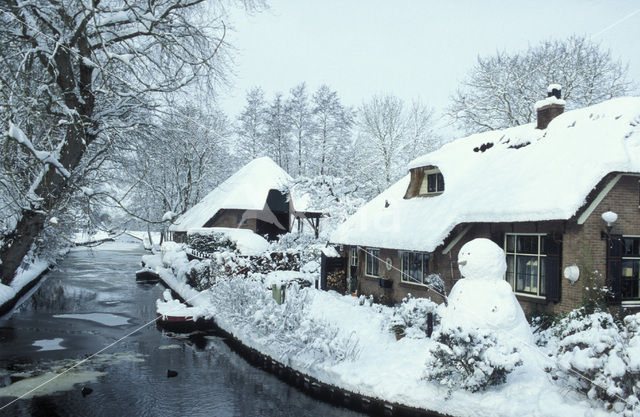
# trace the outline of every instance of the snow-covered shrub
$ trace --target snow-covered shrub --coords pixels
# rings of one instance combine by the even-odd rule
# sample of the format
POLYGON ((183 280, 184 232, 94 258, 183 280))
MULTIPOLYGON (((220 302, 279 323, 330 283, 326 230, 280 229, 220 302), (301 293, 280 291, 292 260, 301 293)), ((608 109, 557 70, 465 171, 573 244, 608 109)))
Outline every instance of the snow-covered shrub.
POLYGON ((441 329, 433 335, 436 342, 430 346, 431 356, 427 360, 424 378, 430 381, 435 381, 449 388, 449 394, 453 389, 460 388, 473 392, 481 391, 493 386, 505 383, 508 374, 522 364, 519 353, 516 347, 497 343, 496 337, 487 330, 473 329, 463 329, 458 327, 441 329))
POLYGON ((638 395, 640 391, 640 340, 638 333, 640 326, 640 314, 626 317, 622 326, 617 325, 610 313, 601 311, 585 314, 584 308, 572 312, 560 321, 554 329, 558 339, 555 352, 556 366, 548 369, 555 379, 561 379, 562 383, 586 394, 589 399, 601 401, 606 409, 612 409, 626 416, 638 415, 633 413, 633 408, 639 406, 638 395))
POLYGON ((444 281, 439 274, 429 274, 426 278, 425 283, 431 289, 435 291, 442 296, 446 296, 446 289, 444 281))
POLYGON ((273 251, 271 252, 265 253, 259 256, 254 256, 250 257, 251 263, 251 272, 267 273, 273 271, 299 271, 302 267, 300 253, 292 252, 281 252, 273 251))
POLYGON ((581 305, 587 314, 589 314, 599 310, 604 310, 608 307, 609 295, 610 295, 609 288, 603 284, 605 280, 601 273, 591 267, 591 262, 587 263, 583 263, 582 271, 588 271, 582 279, 582 286, 581 305))
POLYGON ((277 359, 285 363, 294 356, 306 367, 322 362, 336 363, 355 358, 359 352, 356 334, 343 335, 336 326, 323 321, 310 319, 309 308, 313 301, 313 292, 294 283, 288 286, 286 302, 280 305, 275 302, 270 291, 265 289, 264 274, 251 274, 245 279, 233 278, 220 282, 211 295, 213 304, 220 310, 217 315, 223 314, 236 325, 243 325, 246 333, 272 348, 272 353, 277 352, 277 359))
POLYGON ((216 232, 210 233, 200 233, 194 232, 187 235, 187 245, 192 249, 199 252, 208 253, 212 253, 221 250, 236 250, 236 245, 234 241, 230 240, 228 236, 223 233, 216 232))
POLYGON ((207 259, 202 261, 195 260, 189 261, 189 268, 185 272, 185 282, 193 288, 201 291, 210 287, 212 274, 212 261, 207 259))
POLYGON ((440 318, 436 311, 438 305, 429 299, 423 298, 414 298, 409 294, 401 302, 393 308, 393 312, 390 329, 398 336, 404 336, 412 338, 424 338, 427 336, 428 324, 428 314, 432 312, 433 318, 433 325, 434 329, 440 324, 440 318))

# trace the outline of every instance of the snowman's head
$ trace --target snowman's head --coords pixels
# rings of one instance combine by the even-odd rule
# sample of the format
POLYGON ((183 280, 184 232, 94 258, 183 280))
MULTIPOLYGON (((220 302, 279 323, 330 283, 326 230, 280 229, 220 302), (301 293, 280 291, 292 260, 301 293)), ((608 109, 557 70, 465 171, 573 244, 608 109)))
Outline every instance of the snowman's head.
POLYGON ((463 277, 469 279, 503 280, 506 269, 505 252, 497 245, 489 239, 481 238, 477 238, 463 245, 458 255, 458 261, 459 269, 463 277))

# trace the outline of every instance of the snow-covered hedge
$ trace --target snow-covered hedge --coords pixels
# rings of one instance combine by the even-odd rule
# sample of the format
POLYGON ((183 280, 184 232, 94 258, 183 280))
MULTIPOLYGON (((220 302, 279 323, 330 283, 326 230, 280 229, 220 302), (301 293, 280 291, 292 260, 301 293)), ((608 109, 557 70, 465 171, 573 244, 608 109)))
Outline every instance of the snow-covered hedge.
POLYGON ((640 402, 638 398, 640 391, 640 314, 627 316, 619 326, 609 312, 597 311, 591 314, 585 314, 583 310, 577 310, 572 312, 547 331, 553 333, 549 340, 549 345, 556 360, 556 366, 548 369, 554 378, 575 389, 586 394, 589 399, 601 402, 606 409, 612 409, 625 416, 640 416, 640 402))
POLYGON ((436 382, 449 388, 449 394, 452 390, 461 388, 473 392, 483 391, 489 387, 505 383, 508 374, 523 363, 516 347, 498 343, 496 337, 487 330, 473 329, 464 329, 457 327, 441 329, 434 335, 434 339, 437 343, 429 346, 431 355, 426 362, 425 379, 436 382))
POLYGON ((221 279, 236 276, 245 276, 251 273, 266 273, 274 271, 299 271, 301 267, 299 255, 295 253, 279 252, 267 252, 259 256, 246 257, 238 254, 239 252, 226 250, 216 251, 209 254, 210 258, 203 260, 193 260, 176 272, 179 277, 183 274, 187 284, 200 291, 209 288, 221 279))
POLYGON ((199 233, 195 232, 193 233, 189 233, 187 237, 187 243, 190 248, 196 251, 206 253, 212 253, 221 249, 234 250, 236 249, 236 243, 223 233, 199 233))

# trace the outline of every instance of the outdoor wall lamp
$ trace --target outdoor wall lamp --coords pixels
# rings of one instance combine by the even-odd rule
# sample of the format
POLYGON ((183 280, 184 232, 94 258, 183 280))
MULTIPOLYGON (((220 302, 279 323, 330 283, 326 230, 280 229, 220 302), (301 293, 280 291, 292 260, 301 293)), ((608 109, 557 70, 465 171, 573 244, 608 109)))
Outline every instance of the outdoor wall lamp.
POLYGON ((570 281, 571 283, 575 283, 578 279, 580 274, 579 268, 576 264, 569 266, 564 269, 564 277, 570 281))
POLYGON ((614 224, 617 220, 618 219, 618 215, 614 212, 610 211, 605 211, 601 216, 603 220, 606 224, 606 233, 605 231, 601 231, 601 238, 602 240, 610 238, 609 237, 614 224))

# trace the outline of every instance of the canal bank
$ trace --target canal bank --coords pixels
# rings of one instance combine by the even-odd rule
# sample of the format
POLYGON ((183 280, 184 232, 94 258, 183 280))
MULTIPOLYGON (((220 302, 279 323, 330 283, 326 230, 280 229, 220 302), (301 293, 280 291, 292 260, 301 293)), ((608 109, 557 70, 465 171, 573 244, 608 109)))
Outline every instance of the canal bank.
MULTIPOLYGON (((205 318, 201 317, 194 320, 190 317, 170 316, 159 314, 157 323, 159 328, 180 332, 189 332, 199 330, 209 330, 220 336, 229 347, 249 363, 259 369, 274 375, 283 381, 312 397, 330 404, 346 408, 373 416, 379 416, 402 417, 406 416, 425 417, 450 417, 450 416, 432 411, 405 405, 366 395, 327 383, 308 374, 299 371, 252 347, 246 345, 232 333, 221 327, 217 324, 214 317, 205 318)), ((166 288, 171 291, 172 296, 186 305, 192 306, 188 301, 194 297, 193 292, 187 291, 174 280, 167 274, 154 274, 158 281, 166 288), (184 295, 180 292, 189 292, 184 295)))

